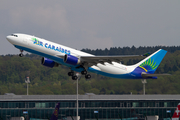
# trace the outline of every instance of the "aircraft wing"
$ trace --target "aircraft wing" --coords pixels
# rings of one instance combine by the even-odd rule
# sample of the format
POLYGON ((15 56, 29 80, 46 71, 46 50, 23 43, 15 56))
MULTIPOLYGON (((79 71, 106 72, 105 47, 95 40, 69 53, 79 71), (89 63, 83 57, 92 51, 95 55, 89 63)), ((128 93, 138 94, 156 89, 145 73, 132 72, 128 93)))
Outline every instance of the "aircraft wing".
MULTIPOLYGON (((112 61, 116 62, 120 62, 124 59, 128 58, 128 59, 143 58, 146 56, 144 55, 121 55, 119 56, 81 56, 77 57, 80 58, 81 62, 81 63, 85 64, 89 64, 87 65, 90 66, 94 65, 98 63, 102 63, 103 64, 105 62, 111 63, 112 61)), ((65 55, 56 55, 56 56, 62 58, 63 60, 64 56, 65 55)))
POLYGON ((81 56, 81 60, 84 62, 90 63, 93 64, 102 63, 107 62, 111 63, 112 61, 117 62, 119 62, 126 58, 130 59, 137 58, 141 58, 144 56, 142 55, 127 55, 123 56, 81 56))

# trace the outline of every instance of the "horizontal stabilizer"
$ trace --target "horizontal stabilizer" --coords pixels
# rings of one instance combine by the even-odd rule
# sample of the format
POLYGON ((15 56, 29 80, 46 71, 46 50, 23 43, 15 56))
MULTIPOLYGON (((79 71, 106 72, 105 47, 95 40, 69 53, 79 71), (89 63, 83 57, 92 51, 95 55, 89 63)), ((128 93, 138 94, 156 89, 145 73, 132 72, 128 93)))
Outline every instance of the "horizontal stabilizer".
POLYGON ((142 55, 145 56, 146 56, 146 57, 150 55, 152 53, 149 52, 142 55))
POLYGON ((143 78, 154 77, 167 75, 171 75, 169 74, 148 74, 144 72, 142 72, 141 75, 143 78))

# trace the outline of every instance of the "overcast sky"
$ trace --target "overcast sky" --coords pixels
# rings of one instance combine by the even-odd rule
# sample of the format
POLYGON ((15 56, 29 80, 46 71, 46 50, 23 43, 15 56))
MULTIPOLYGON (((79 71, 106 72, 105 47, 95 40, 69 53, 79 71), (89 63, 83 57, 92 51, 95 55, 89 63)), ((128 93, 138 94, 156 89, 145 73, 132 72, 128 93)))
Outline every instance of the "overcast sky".
POLYGON ((78 49, 80 50, 84 48, 95 49, 101 49, 113 47, 122 47, 127 46, 132 47, 133 45, 137 47, 142 46, 155 46, 159 45, 174 46, 180 46, 180 0, 119 0, 0 0, 0 55, 4 54, 19 54, 19 50, 15 48, 6 40, 6 36, 12 33, 23 33, 33 35, 67 46, 78 49))

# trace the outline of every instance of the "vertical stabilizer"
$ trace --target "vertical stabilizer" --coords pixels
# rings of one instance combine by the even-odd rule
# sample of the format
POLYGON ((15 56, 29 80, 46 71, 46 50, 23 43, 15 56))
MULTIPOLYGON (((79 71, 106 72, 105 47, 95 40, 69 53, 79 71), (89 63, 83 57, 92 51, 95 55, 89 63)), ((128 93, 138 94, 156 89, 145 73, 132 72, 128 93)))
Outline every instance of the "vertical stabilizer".
POLYGON ((154 53, 141 61, 138 63, 134 65, 136 67, 143 70, 143 71, 147 73, 152 73, 150 74, 154 73, 164 57, 166 55, 167 51, 160 49, 154 53))
POLYGON ((60 103, 57 103, 57 104, 53 113, 50 120, 57 120, 58 118, 59 109, 60 103))
POLYGON ((179 120, 180 110, 180 103, 179 103, 172 117, 172 120, 179 120))

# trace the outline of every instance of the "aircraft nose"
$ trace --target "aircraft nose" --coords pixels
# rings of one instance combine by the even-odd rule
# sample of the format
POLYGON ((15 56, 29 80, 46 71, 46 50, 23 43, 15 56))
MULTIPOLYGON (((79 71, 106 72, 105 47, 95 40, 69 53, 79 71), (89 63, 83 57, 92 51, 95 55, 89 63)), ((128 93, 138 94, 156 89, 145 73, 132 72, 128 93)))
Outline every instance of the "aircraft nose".
POLYGON ((6 35, 6 38, 12 45, 14 42, 13 36, 8 35, 7 37, 6 35))
POLYGON ((11 38, 11 36, 7 35, 9 36, 6 36, 6 38, 9 42, 11 38))

